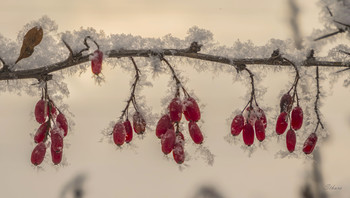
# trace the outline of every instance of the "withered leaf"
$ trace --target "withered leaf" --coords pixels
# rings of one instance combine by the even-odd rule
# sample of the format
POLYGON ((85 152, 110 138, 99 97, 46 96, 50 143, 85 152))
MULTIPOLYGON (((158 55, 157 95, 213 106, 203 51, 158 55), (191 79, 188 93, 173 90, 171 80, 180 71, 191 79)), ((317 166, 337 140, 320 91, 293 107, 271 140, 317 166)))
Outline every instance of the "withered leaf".
POLYGON ((31 56, 34 51, 34 47, 40 43, 43 37, 43 29, 39 26, 35 26, 37 27, 34 27, 27 32, 24 37, 21 49, 20 54, 16 62, 15 63, 19 62, 22 59, 31 56))

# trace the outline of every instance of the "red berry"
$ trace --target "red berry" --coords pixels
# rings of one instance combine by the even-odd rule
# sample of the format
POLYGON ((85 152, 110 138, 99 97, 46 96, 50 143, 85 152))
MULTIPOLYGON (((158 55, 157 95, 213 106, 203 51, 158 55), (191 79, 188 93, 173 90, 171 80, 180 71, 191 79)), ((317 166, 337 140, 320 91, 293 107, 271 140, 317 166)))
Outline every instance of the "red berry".
POLYGON ((165 154, 169 154, 173 149, 175 144, 176 134, 175 136, 175 131, 172 129, 168 129, 164 135, 162 135, 161 140, 162 152, 165 154))
POLYGON ((33 150, 31 156, 31 163, 36 166, 40 164, 41 164, 44 159, 46 151, 46 145, 42 142, 38 144, 37 144, 35 148, 33 150))
POLYGON ((291 96, 287 93, 283 95, 280 101, 280 106, 281 112, 285 111, 286 112, 290 112, 291 108, 292 108, 292 104, 293 100, 292 96, 291 96))
POLYGON ((307 139, 306 140, 303 147, 303 151, 305 154, 309 154, 312 153, 317 142, 318 137, 317 137, 316 133, 311 133, 307 139))
POLYGON ((267 121, 266 116, 263 110, 259 108, 258 111, 257 115, 258 119, 260 119, 265 129, 266 129, 267 125, 267 121))
POLYGON ((257 119, 255 123, 255 131, 257 139, 261 142, 262 141, 265 139, 265 129, 263 124, 261 120, 259 119, 257 119))
POLYGON ((238 114, 240 115, 236 115, 233 120, 231 124, 231 134, 234 136, 236 136, 240 134, 244 126, 244 118, 242 114, 238 114))
POLYGON ((35 110, 35 117, 37 122, 41 124, 45 122, 47 114, 47 107, 46 102, 42 99, 40 100, 36 103, 35 110))
POLYGON ((169 109, 170 119, 173 122, 179 122, 181 119, 183 110, 182 103, 179 97, 175 97, 170 103, 168 109, 169 109))
POLYGON ((158 138, 162 138, 161 137, 168 129, 172 127, 172 123, 168 114, 165 115, 164 114, 158 122, 156 128, 156 135, 158 138))
POLYGON ((179 131, 176 135, 175 146, 174 144, 173 153, 173 157, 177 164, 181 164, 183 163, 185 159, 184 144, 184 138, 182 133, 180 132, 179 131))
POLYGON ((201 117, 200 110, 197 103, 195 99, 191 97, 187 97, 183 102, 184 110, 184 112, 183 112, 187 121, 198 121, 200 118, 201 117))
POLYGON ((288 114, 286 112, 282 112, 279 116, 277 120, 276 127, 276 132, 279 136, 280 135, 284 133, 288 125, 287 120, 288 122, 288 114))
POLYGON ((191 121, 188 123, 189 131, 190 135, 195 144, 201 144, 203 141, 203 135, 199 127, 196 122, 191 121))
POLYGON ((291 127, 295 130, 297 130, 301 128, 303 121, 303 112, 301 107, 298 106, 296 107, 292 110, 291 119, 291 127))
POLYGON ((65 114, 59 113, 56 119, 56 121, 57 127, 61 128, 64 132, 64 138, 67 135, 68 131, 68 124, 66 119, 64 115, 65 114))
POLYGON ((38 143, 42 142, 45 138, 47 133, 50 129, 50 127, 49 122, 44 122, 38 129, 34 137, 34 139, 35 143, 38 143))
POLYGON ((60 163, 62 161, 62 157, 63 151, 59 152, 55 152, 52 147, 51 145, 51 156, 52 162, 56 165, 60 163))
POLYGON ((50 133, 51 133, 51 148, 56 152, 61 152, 63 149, 63 135, 64 131, 59 128, 53 128, 50 133))
POLYGON ((92 72, 96 75, 100 74, 102 69, 102 64, 103 54, 100 50, 96 50, 96 52, 95 50, 93 56, 91 60, 92 72))
POLYGON ((252 145, 254 142, 254 130, 251 124, 250 123, 246 123, 243 128, 243 139, 244 143, 248 146, 252 145))
POLYGON ((135 112, 135 114, 133 116, 133 126, 135 133, 140 134, 144 133, 146 125, 146 122, 143 117, 141 113, 137 112, 135 112))
POLYGON ((123 145, 125 141, 126 133, 124 125, 122 122, 117 122, 114 127, 113 130, 113 139, 115 144, 119 146, 123 145))
POLYGON ((288 151, 292 153, 295 149, 296 141, 296 135, 294 130, 293 129, 289 129, 286 135, 286 143, 288 151))
POLYGON ((128 143, 132 140, 133 136, 133 133, 131 124, 129 120, 127 118, 125 122, 124 120, 123 126, 124 124, 125 131, 126 133, 125 142, 128 143))

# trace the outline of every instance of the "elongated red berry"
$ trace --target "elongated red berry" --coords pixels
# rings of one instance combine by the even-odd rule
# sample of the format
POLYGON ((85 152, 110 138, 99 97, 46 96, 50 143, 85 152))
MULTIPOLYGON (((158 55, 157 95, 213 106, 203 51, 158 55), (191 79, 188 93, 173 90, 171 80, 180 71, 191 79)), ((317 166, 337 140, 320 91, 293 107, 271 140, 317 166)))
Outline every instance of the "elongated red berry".
POLYGON ((161 140, 161 142, 162 152, 167 155, 168 154, 173 150, 175 144, 176 134, 175 136, 175 131, 172 129, 168 129, 164 135, 162 135, 161 140))
POLYGON ((190 135, 195 144, 200 144, 202 143, 204 138, 203 139, 203 135, 199 127, 196 122, 192 121, 191 120, 188 124, 189 130, 190 135))
POLYGON ((68 124, 65 116, 63 115, 65 114, 59 113, 56 119, 56 121, 57 127, 61 128, 64 132, 64 138, 67 135, 68 131, 68 124))
POLYGON ((146 126, 146 122, 143 117, 141 113, 137 112, 135 112, 135 114, 133 116, 133 126, 135 133, 140 134, 144 133, 146 126))
POLYGON ((46 135, 49 131, 50 130, 50 126, 49 122, 44 122, 38 129, 34 137, 34 139, 35 143, 39 143, 43 141, 45 139, 46 135))
POLYGON ((285 111, 286 112, 290 112, 290 111, 292 107, 292 103, 293 101, 292 96, 291 96, 287 93, 283 95, 280 101, 280 106, 281 112, 285 111))
POLYGON ((63 149, 63 133, 64 133, 62 129, 58 128, 54 128, 50 130, 51 138, 51 148, 56 152, 61 152, 63 149))
POLYGON ((91 60, 92 72, 96 75, 100 74, 102 69, 102 64, 103 54, 100 50, 96 50, 96 52, 95 50, 93 56, 91 60))
POLYGON ((288 125, 288 114, 286 112, 282 112, 279 116, 276 123, 276 133, 279 135, 283 134, 285 131, 288 125))
POLYGON ((62 159, 62 157, 63 151, 59 152, 55 152, 52 147, 51 145, 51 156, 52 162, 56 165, 60 163, 61 163, 62 159))
POLYGON ((201 116, 199 107, 195 99, 191 97, 187 97, 183 102, 184 110, 184 112, 183 112, 187 121, 197 121, 199 120, 201 116))
POLYGON ((317 142, 318 137, 317 137, 316 133, 311 133, 307 139, 306 140, 303 147, 303 151, 305 154, 309 154, 312 153, 312 152, 314 149, 317 142))
POLYGON ((231 134, 234 136, 236 136, 240 134, 244 126, 244 118, 242 114, 238 114, 240 115, 236 115, 233 120, 231 124, 231 134))
POLYGON ((295 149, 296 141, 296 134, 294 130, 293 129, 289 129, 286 135, 286 143, 288 151, 292 153, 295 149))
POLYGON ((46 105, 47 103, 42 99, 40 100, 36 103, 35 110, 35 117, 37 122, 41 124, 45 122, 47 115, 47 105, 46 105))
POLYGON ((127 118, 126 121, 123 122, 126 134, 125 141, 127 143, 128 143, 132 140, 133 136, 133 133, 131 124, 129 120, 127 118))
POLYGON ((266 129, 267 125, 267 121, 266 116, 263 110, 259 108, 257 114, 258 119, 260 119, 265 129, 266 129))
POLYGON ((255 123, 255 131, 257 139, 261 142, 262 141, 265 139, 265 128, 261 120, 259 119, 257 119, 255 123))
POLYGON ((46 145, 42 142, 38 144, 37 144, 35 148, 33 150, 31 156, 31 163, 36 166, 41 164, 44 159, 46 151, 46 145))
POLYGON ((126 133, 124 125, 122 122, 117 122, 114 127, 113 130, 113 139, 115 144, 119 146, 123 145, 125 141, 126 133))
POLYGON ((244 143, 248 146, 251 146, 254 142, 254 130, 252 125, 249 122, 245 124, 243 128, 243 139, 244 143))
POLYGON ((184 137, 182 133, 181 132, 177 132, 173 151, 173 157, 176 162, 176 163, 181 164, 183 163, 185 158, 184 145, 184 137))
POLYGON ((158 122, 156 128, 156 135, 158 138, 162 138, 161 137, 172 125, 172 121, 171 123, 170 117, 167 113, 165 116, 164 114, 158 122))
POLYGON ((296 107, 292 110, 291 117, 291 127, 295 130, 299 130, 301 128, 303 121, 303 112, 301 107, 298 106, 296 107))
POLYGON ((179 97, 175 97, 170 103, 168 108, 169 110, 170 120, 173 122, 179 122, 181 119, 183 111, 182 103, 180 98, 179 97))

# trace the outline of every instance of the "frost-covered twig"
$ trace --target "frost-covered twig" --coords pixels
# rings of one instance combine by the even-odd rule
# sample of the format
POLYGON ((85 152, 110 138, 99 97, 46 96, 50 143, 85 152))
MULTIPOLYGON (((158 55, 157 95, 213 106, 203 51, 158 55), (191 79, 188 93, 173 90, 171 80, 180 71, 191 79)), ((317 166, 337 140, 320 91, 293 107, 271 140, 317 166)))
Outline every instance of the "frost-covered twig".
MULTIPOLYGON (((313 40, 316 41, 332 36, 333 36, 340 33, 343 33, 349 30, 350 26, 350 25, 346 24, 336 20, 334 20, 332 21, 341 25, 345 26, 345 28, 338 28, 338 31, 333 32, 315 39, 313 40)), ((326 7, 331 17, 333 17, 333 15, 331 11, 327 5, 326 7)))
POLYGON ((132 90, 129 98, 127 102, 127 104, 125 108, 122 112, 122 116, 121 114, 120 119, 124 119, 123 118, 126 114, 126 120, 128 117, 128 109, 131 102, 132 102, 133 105, 136 111, 137 111, 137 106, 136 102, 135 95, 136 86, 139 80, 140 76, 140 71, 136 64, 136 63, 132 57, 130 57, 131 60, 133 64, 136 74, 135 73, 135 78, 134 82, 131 87, 131 91, 132 90))
MULTIPOLYGON (((282 59, 290 63, 294 68, 296 72, 295 79, 293 84, 289 91, 286 93, 290 94, 288 93, 292 90, 294 90, 292 97, 294 101, 294 98, 296 98, 297 106, 299 106, 299 100, 297 92, 297 87, 300 77, 299 71, 297 67, 293 62, 286 58, 284 58, 282 59)), ((310 56, 308 58, 310 61, 310 56)), ((293 104, 293 101, 292 102, 293 104)))
POLYGON ((186 90, 177 76, 175 71, 169 62, 163 57, 161 57, 161 60, 165 62, 171 71, 172 73, 173 78, 176 82, 177 90, 176 94, 178 97, 179 91, 180 86, 183 91, 185 95, 189 97, 189 95, 187 91, 186 90))
POLYGON ((314 104, 314 108, 317 118, 317 122, 316 127, 314 132, 316 132, 318 128, 319 124, 323 130, 324 127, 319 114, 318 103, 320 96, 319 78, 319 68, 320 67, 316 66, 316 85, 317 89, 316 100, 314 104))
POLYGON ((244 70, 247 71, 251 80, 251 95, 250 99, 247 104, 242 111, 243 114, 243 112, 249 104, 249 107, 253 108, 252 107, 252 103, 254 99, 256 106, 258 106, 255 95, 254 77, 254 75, 249 69, 245 67, 245 64, 244 66, 244 70))
MULTIPOLYGON (((183 49, 162 49, 155 52, 149 49, 131 50, 126 50, 122 49, 118 50, 110 50, 105 52, 109 58, 137 57, 147 57, 154 56, 154 54, 160 54, 163 56, 171 56, 184 57, 201 60, 219 63, 227 64, 233 66, 239 70, 238 65, 251 65, 274 66, 288 66, 291 64, 287 61, 277 61, 273 58, 230 58, 222 56, 217 56, 208 54, 196 53, 199 49, 194 48, 191 44, 191 47, 183 49)), ((32 78, 39 79, 44 75, 70 67, 76 66, 89 61, 89 54, 82 56, 74 57, 74 59, 70 58, 60 62, 49 65, 43 66, 39 68, 22 70, 10 71, 0 71, 0 80, 24 79, 28 79, 32 78)), ((316 66, 335 67, 349 67, 349 62, 329 61, 305 60, 300 66, 316 66)), ((72 51, 69 53, 73 53, 72 51)))

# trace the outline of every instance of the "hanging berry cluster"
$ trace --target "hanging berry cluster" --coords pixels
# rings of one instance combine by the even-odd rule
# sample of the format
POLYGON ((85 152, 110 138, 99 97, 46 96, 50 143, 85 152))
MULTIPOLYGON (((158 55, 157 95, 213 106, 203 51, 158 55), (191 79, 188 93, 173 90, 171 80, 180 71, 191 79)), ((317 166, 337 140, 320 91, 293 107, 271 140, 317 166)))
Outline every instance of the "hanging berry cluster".
POLYGON ((323 129, 324 127, 321 121, 318 108, 318 102, 320 93, 319 80, 319 69, 317 65, 316 70, 316 81, 317 91, 315 104, 314 108, 317 118, 317 123, 314 132, 310 134, 306 140, 305 141, 303 147, 303 152, 306 154, 311 154, 314 149, 316 145, 318 138, 316 133, 319 126, 323 129))
POLYGON ((136 71, 134 83, 132 85, 132 91, 130 97, 127 102, 127 104, 124 110, 123 110, 118 122, 114 126, 112 134, 113 134, 113 139, 114 143, 118 146, 123 146, 124 142, 129 143, 133 138, 133 133, 131 124, 128 118, 128 114, 129 114, 128 110, 131 102, 133 106, 135 111, 135 112, 133 116, 133 128, 135 133, 138 134, 143 134, 145 130, 146 126, 146 122, 144 118, 140 112, 135 98, 135 93, 136 87, 140 77, 140 71, 137 66, 136 63, 132 57, 130 57, 131 60, 134 66, 135 71, 136 71))
POLYGON ((294 68, 296 72, 296 74, 294 82, 292 86, 287 93, 286 93, 281 97, 280 104, 280 114, 278 117, 276 124, 276 132, 278 135, 282 135, 286 130, 288 126, 288 122, 290 119, 290 127, 286 135, 286 145, 289 152, 294 152, 296 143, 296 135, 295 131, 299 130, 301 128, 303 121, 303 113, 302 109, 299 105, 299 100, 297 92, 297 87, 299 80, 300 76, 299 75, 299 71, 295 64, 286 59, 284 60, 286 60, 290 62, 290 63, 294 68), (296 105, 293 109, 293 106, 296 101, 296 105), (290 118, 290 115, 291 109, 292 111, 291 116, 290 118))
POLYGON ((31 160, 32 164, 36 166, 41 164, 43 162, 46 152, 46 150, 49 146, 51 151, 51 156, 52 162, 56 165, 62 162, 63 146, 63 138, 67 135, 68 131, 68 124, 66 119, 63 113, 56 107, 54 103, 49 97, 47 90, 47 81, 45 81, 45 86, 42 91, 42 97, 36 104, 34 113, 37 123, 41 124, 34 136, 34 142, 37 144, 34 149, 31 155, 31 160))
POLYGON ((244 70, 248 72, 251 80, 252 89, 251 93, 251 97, 246 106, 241 113, 235 116, 231 124, 231 134, 234 136, 238 136, 243 130, 243 140, 246 145, 250 146, 254 143, 254 139, 256 134, 256 138, 261 142, 265 139, 265 130, 267 126, 267 120, 264 112, 259 106, 256 100, 254 82, 254 76, 252 72, 244 66, 244 70), (254 128, 255 130, 255 135, 254 134, 254 128))
MULTIPOLYGON (((303 122, 303 111, 299 104, 299 100, 297 92, 297 87, 299 79, 300 78, 298 69, 294 63, 283 57, 283 60, 287 61, 295 68, 296 74, 295 80, 291 88, 288 92, 283 95, 280 101, 280 114, 277 119, 276 126, 276 133, 281 136, 286 130, 288 126, 288 122, 290 119, 290 127, 286 135, 286 144, 287 148, 290 153, 294 152, 296 143, 296 135, 295 131, 299 130, 302 126, 303 122), (296 105, 294 108, 292 107, 296 101, 296 105), (291 116, 289 115, 291 111, 291 116)), ((316 132, 319 123, 323 129, 318 112, 318 107, 317 103, 319 98, 319 90, 318 67, 316 67, 317 94, 316 98, 315 107, 315 112, 317 116, 318 122, 314 133, 311 133, 304 143, 303 150, 304 154, 310 154, 314 149, 317 141, 317 137, 316 132)))
POLYGON ((166 59, 162 58, 172 72, 174 80, 176 81, 176 91, 175 96, 170 102, 167 109, 167 114, 163 115, 158 122, 156 128, 156 135, 161 141, 161 146, 162 152, 167 155, 173 151, 173 157, 177 164, 181 164, 185 161, 184 142, 184 137, 183 133, 179 129, 179 123, 181 120, 183 114, 188 122, 188 128, 190 136, 194 143, 199 144, 203 143, 203 135, 197 123, 200 119, 201 116, 199 107, 195 99, 188 94, 184 87, 183 87, 174 70, 170 64, 166 59), (184 100, 181 100, 180 93, 180 87, 183 92, 184 96, 184 100))

